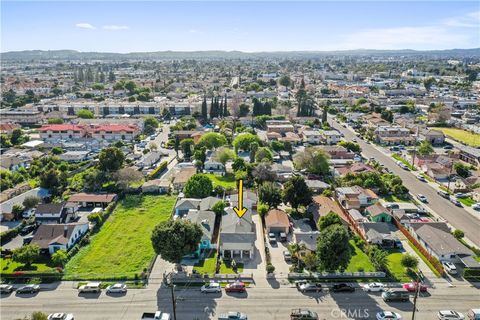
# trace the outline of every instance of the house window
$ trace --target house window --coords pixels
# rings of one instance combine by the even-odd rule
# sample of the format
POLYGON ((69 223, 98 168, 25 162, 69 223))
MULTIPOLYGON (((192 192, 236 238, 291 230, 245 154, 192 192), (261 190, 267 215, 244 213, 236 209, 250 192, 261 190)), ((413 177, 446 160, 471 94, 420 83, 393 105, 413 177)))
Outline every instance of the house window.
POLYGON ((451 260, 452 259, 455 259, 456 257, 456 255, 450 255, 451 260))

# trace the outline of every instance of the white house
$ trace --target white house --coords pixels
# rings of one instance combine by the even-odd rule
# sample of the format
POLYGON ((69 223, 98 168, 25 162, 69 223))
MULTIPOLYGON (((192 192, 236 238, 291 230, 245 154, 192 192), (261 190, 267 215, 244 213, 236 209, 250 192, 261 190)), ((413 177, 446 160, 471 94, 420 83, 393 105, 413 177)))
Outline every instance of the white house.
POLYGON ((39 246, 41 250, 47 250, 51 254, 61 249, 68 251, 72 247, 83 237, 88 230, 88 223, 76 223, 74 224, 43 224, 39 226, 33 238, 31 243, 39 246))

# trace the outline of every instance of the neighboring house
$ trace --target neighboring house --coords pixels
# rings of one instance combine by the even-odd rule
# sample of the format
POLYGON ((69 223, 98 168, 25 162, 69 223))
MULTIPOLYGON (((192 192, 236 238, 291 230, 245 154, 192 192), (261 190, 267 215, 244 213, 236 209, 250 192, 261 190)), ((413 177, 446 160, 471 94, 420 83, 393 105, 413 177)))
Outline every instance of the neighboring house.
POLYGON ((315 145, 318 144, 320 144, 322 141, 322 135, 320 131, 318 130, 305 130, 303 131, 302 132, 302 136, 303 142, 315 145))
POLYGON ((343 207, 347 209, 359 209, 367 207, 377 202, 379 198, 373 191, 369 189, 365 189, 359 186, 353 186, 351 187, 344 187, 336 188, 335 190, 338 200, 343 207))
POLYGON ((277 209, 270 209, 265 217, 265 223, 266 229, 268 233, 272 232, 273 233, 282 233, 289 234, 290 222, 288 216, 283 210, 277 209))
POLYGON ((365 172, 371 172, 375 171, 372 167, 366 164, 359 162, 352 163, 354 164, 335 168, 336 174, 342 176, 347 175, 345 174, 351 173, 355 174, 365 172))
POLYGON ((426 141, 427 141, 433 145, 440 145, 444 144, 445 140, 445 136, 442 131, 427 129, 420 133, 420 139, 426 141))
POLYGON ((212 243, 212 238, 214 229, 215 221, 216 216, 214 212, 205 210, 189 210, 184 218, 190 221, 199 225, 202 231, 202 237, 197 250, 194 254, 198 257, 201 257, 209 253, 207 252, 215 247, 212 243))
POLYGON ((305 182, 309 188, 313 193, 314 194, 319 194, 323 192, 324 190, 329 188, 330 186, 329 184, 324 182, 320 180, 316 180, 306 179, 305 182))
POLYGON ((158 163, 164 154, 163 152, 157 151, 152 151, 145 155, 138 163, 139 166, 146 167, 151 167, 158 163))
POLYGON ((206 210, 211 210, 212 208, 217 202, 222 201, 222 199, 216 197, 210 196, 202 199, 201 200, 199 204, 199 210, 205 211, 206 210))
POLYGON ((333 145, 337 144, 340 140, 341 139, 341 135, 338 131, 332 130, 327 130, 325 131, 321 131, 320 133, 321 135, 321 139, 323 143, 329 145, 333 145))
POLYGON ((80 162, 86 160, 90 159, 89 158, 90 151, 67 151, 67 152, 60 154, 59 157, 62 160, 68 162, 80 162))
POLYGON ((291 166, 287 166, 279 163, 273 163, 271 167, 271 171, 275 173, 278 181, 283 182, 287 181, 289 179, 293 176, 293 169, 291 166))
POLYGON ((363 223, 359 225, 360 232, 362 233, 368 243, 373 244, 377 244, 383 247, 389 248, 394 247, 396 238, 391 234, 390 227, 387 223, 379 222, 372 222, 370 223, 363 223))
POLYGON ((422 171, 427 175, 433 179, 438 180, 444 180, 448 179, 449 175, 451 174, 451 170, 443 165, 435 162, 433 163, 425 163, 422 167, 422 171))
POLYGON ((254 243, 256 239, 255 225, 252 220, 252 211, 248 210, 240 219, 236 214, 231 207, 226 209, 226 213, 222 217, 219 234, 219 250, 222 257, 240 258, 241 259, 245 256, 251 258, 255 255, 255 247, 254 243))
POLYGON ((174 131, 173 133, 174 137, 178 138, 180 140, 179 141, 190 138, 193 139, 195 144, 198 143, 198 142, 201 137, 205 132, 203 131, 198 131, 181 130, 177 131, 174 131))
POLYGON ((155 180, 150 180, 145 182, 142 186, 142 192, 145 193, 156 193, 165 194, 170 192, 170 181, 166 179, 153 179, 155 180))
POLYGON ((472 147, 459 144, 455 147, 460 150, 460 159, 466 162, 475 166, 480 166, 480 149, 477 149, 472 147))
POLYGON ((302 250, 298 253, 300 257, 305 257, 306 254, 311 253, 315 253, 317 248, 317 240, 320 233, 319 231, 294 231, 293 236, 293 242, 304 246, 306 250, 302 250))
POLYGON ((415 138, 410 134, 410 130, 406 128, 394 126, 383 126, 375 129, 374 133, 376 142, 381 144, 390 145, 399 145, 397 144, 410 145, 415 142, 415 138))
POLYGON ((77 212, 78 208, 75 203, 71 203, 68 205, 64 202, 60 203, 39 204, 36 209, 35 214, 35 221, 36 221, 42 224, 56 224, 68 222, 73 220, 77 218, 77 212))
POLYGON ((337 145, 333 145, 331 146, 321 146, 320 148, 326 152, 327 153, 328 153, 331 159, 353 159, 355 155, 353 152, 348 151, 345 147, 337 145))
POLYGON ((391 223, 392 221, 392 216, 388 209, 386 209, 383 205, 378 202, 376 202, 376 203, 370 206, 365 209, 366 214, 369 215, 370 220, 373 222, 384 222, 391 223))
POLYGON ((22 159, 16 156, 11 156, 3 155, 0 164, 0 168, 14 172, 18 170, 23 167, 23 168, 27 167, 28 162, 26 159, 22 159))
POLYGON ((410 232, 421 244, 426 249, 428 253, 435 257, 441 262, 446 261, 457 263, 460 262, 469 262, 474 255, 474 253, 455 238, 451 233, 450 229, 445 222, 416 222, 414 223, 410 223, 410 232))
MULTIPOLYGON (((249 210, 249 211, 254 210, 256 210, 257 206, 257 195, 251 191, 247 190, 244 190, 243 195, 243 206, 249 210)), ((238 193, 230 196, 230 203, 232 207, 234 207, 238 205, 238 193)))
POLYGON ((70 196, 68 200, 69 203, 75 203, 78 207, 82 208, 89 207, 100 207, 104 208, 117 199, 117 194, 108 194, 86 193, 77 193, 70 196))
POLYGON ((33 197, 37 197, 43 200, 44 199, 50 196, 49 190, 44 188, 36 188, 24 192, 5 201, 0 204, 0 221, 7 220, 12 220, 14 217, 12 211, 14 205, 19 205, 23 206, 23 202, 26 198, 33 197))
POLYGON ((312 203, 308 206, 307 211, 313 215, 313 220, 317 226, 321 216, 325 216, 331 212, 335 213, 341 218, 344 225, 348 226, 349 224, 344 215, 343 211, 341 207, 337 202, 330 198, 322 195, 312 197, 312 203))
POLYGON ((42 251, 48 251, 51 255, 58 250, 62 249, 67 251, 75 245, 85 234, 88 230, 88 223, 81 224, 44 224, 40 225, 35 233, 31 243, 39 246, 42 251))
POLYGON ((225 171, 225 166, 221 163, 217 161, 216 162, 213 158, 209 158, 204 164, 204 168, 203 172, 206 173, 223 174, 225 171))
POLYGON ((177 173, 172 177, 174 177, 173 182, 173 186, 174 190, 178 192, 181 191, 187 182, 196 172, 196 168, 194 167, 184 167, 179 169, 177 173))
POLYGON ((188 213, 188 211, 194 209, 194 210, 198 210, 200 209, 200 205, 201 199, 188 198, 184 198, 178 200, 175 206, 175 215, 178 216, 182 216, 188 213))
POLYGON ((294 126, 290 124, 288 122, 285 124, 268 124, 266 125, 267 129, 267 132, 275 132, 280 134, 284 134, 288 132, 294 132, 294 126))
POLYGON ((356 225, 358 225, 362 223, 366 223, 369 222, 368 218, 367 218, 361 214, 361 212, 356 209, 351 209, 347 211, 349 212, 348 213, 356 225))

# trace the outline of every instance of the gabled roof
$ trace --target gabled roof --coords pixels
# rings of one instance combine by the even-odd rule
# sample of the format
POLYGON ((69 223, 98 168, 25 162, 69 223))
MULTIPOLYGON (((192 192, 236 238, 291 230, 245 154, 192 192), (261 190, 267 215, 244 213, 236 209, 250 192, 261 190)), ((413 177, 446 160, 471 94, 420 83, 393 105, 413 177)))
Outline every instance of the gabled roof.
POLYGON ((366 208, 366 209, 370 215, 371 216, 377 216, 383 214, 391 215, 388 209, 387 209, 382 205, 378 202, 374 204, 366 208))
POLYGON ((447 225, 443 223, 413 223, 411 224, 414 229, 416 234, 420 238, 438 255, 456 253, 454 254, 470 255, 474 255, 474 253, 457 240, 451 233, 447 225))
POLYGON ((67 244, 74 231, 76 226, 80 226, 87 225, 87 222, 82 224, 41 224, 35 233, 32 240, 32 244, 36 244, 40 246, 41 249, 47 249, 49 245, 54 244, 59 244, 63 245, 67 244))
POLYGON ((202 240, 211 240, 212 238, 215 221, 215 213, 211 211, 195 210, 190 210, 184 219, 187 219, 193 223, 197 223, 201 227, 203 234, 202 240))
POLYGON ((109 203, 113 201, 117 195, 115 194, 106 194, 84 193, 76 193, 71 196, 68 201, 71 202, 90 202, 105 203, 109 203))
POLYGON ((192 209, 198 209, 199 206, 201 201, 200 199, 187 198, 183 198, 183 199, 178 200, 175 207, 177 209, 187 210, 192 209))
POLYGON ((210 210, 217 202, 221 201, 221 199, 216 197, 211 196, 201 199, 200 204, 199 203, 200 210, 210 210))
POLYGON ((39 204, 36 209, 36 214, 60 214, 62 211, 65 205, 65 203, 51 203, 47 204, 39 204))
POLYGON ((288 228, 290 226, 290 222, 287 214, 283 211, 279 209, 273 209, 269 211, 265 217, 265 223, 267 227, 284 227, 288 228))
POLYGON ((311 251, 316 251, 317 245, 317 240, 320 233, 320 232, 316 231, 313 231, 309 232, 295 232, 294 235, 297 244, 304 244, 307 249, 311 251))

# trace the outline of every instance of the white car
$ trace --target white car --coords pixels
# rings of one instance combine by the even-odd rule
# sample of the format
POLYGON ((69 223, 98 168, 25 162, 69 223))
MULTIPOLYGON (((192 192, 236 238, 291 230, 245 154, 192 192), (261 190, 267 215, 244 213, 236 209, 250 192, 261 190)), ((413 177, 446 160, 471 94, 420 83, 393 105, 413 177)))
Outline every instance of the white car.
POLYGON ((421 175, 417 175, 417 178, 419 181, 426 182, 426 179, 421 175))
POLYGON ((380 283, 370 283, 366 284, 362 287, 364 291, 369 292, 380 292, 384 291, 385 287, 384 284, 380 283))
POLYGON ((216 282, 210 282, 210 283, 203 285, 200 290, 201 290, 202 293, 217 293, 221 292, 221 288, 220 283, 216 282))
POLYGON ((438 312, 437 316, 439 320, 461 320, 465 319, 464 315, 455 311, 451 310, 442 310, 438 312))
POLYGON ((61 313, 52 313, 54 314, 50 314, 47 319, 50 320, 74 320, 74 318, 73 314, 61 313))
POLYGON ((118 284, 111 285, 106 288, 107 293, 126 293, 127 291, 127 287, 125 284, 117 283, 118 284))
POLYGON ((444 268, 448 273, 453 275, 457 274, 457 269, 455 265, 453 263, 449 262, 443 262, 442 264, 444 268))
POLYGON ((480 210, 480 203, 476 203, 471 206, 472 208, 472 209, 476 210, 480 210))
POLYGON ((270 243, 276 243, 276 235, 273 233, 268 233, 268 238, 270 243))
POLYGON ((376 319, 379 320, 383 320, 390 319, 395 320, 402 319, 401 315, 399 313, 388 311, 381 311, 383 312, 378 312, 376 315, 376 319))
POLYGON ((426 203, 428 202, 427 198, 423 195, 422 194, 418 194, 417 197, 421 202, 426 203))

